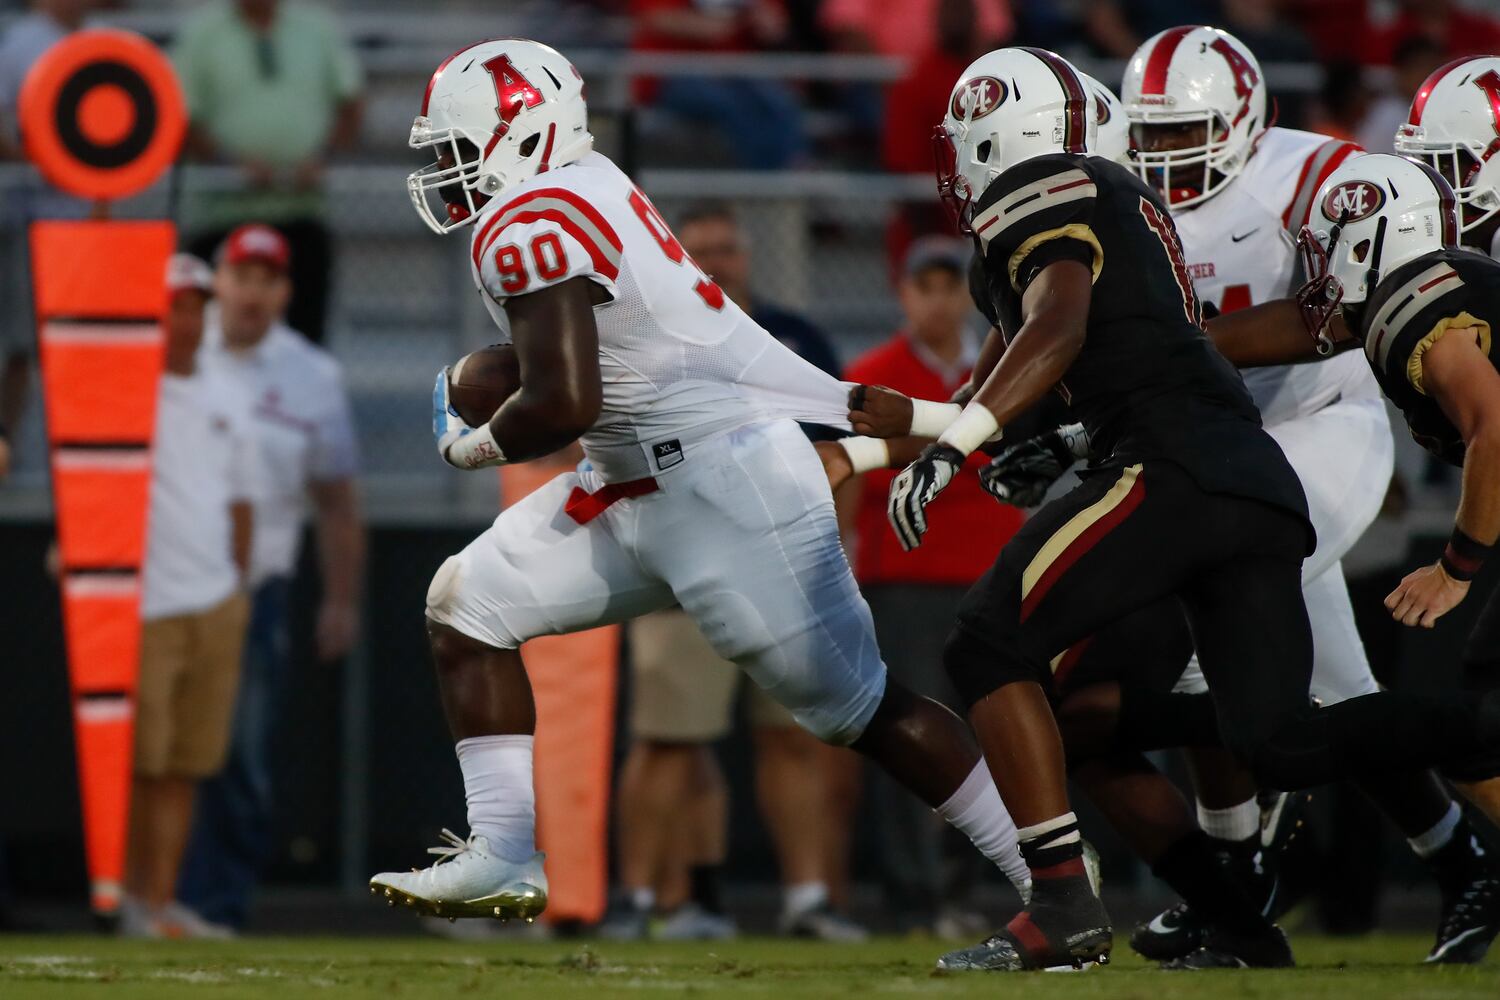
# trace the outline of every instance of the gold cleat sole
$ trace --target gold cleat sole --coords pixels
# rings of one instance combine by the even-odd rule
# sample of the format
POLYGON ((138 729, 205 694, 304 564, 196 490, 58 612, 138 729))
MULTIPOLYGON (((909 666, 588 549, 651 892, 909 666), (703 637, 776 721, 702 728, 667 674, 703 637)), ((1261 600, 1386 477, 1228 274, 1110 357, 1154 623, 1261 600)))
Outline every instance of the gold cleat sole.
POLYGON ((488 918, 501 920, 520 919, 530 923, 545 910, 548 901, 545 892, 534 886, 523 884, 514 889, 491 896, 465 901, 434 901, 413 895, 395 887, 372 881, 370 887, 371 894, 386 901, 389 906, 403 905, 422 915, 449 918, 488 918))

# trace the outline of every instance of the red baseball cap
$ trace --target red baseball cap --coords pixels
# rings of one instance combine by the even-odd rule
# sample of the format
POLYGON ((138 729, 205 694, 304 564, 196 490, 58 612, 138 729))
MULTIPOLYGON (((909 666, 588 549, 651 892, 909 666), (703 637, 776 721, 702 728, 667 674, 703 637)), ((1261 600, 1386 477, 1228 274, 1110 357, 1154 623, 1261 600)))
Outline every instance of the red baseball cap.
POLYGON ((216 256, 216 263, 233 265, 253 261, 262 262, 282 272, 288 271, 290 260, 290 247, 284 236, 277 230, 265 224, 253 223, 243 225, 232 231, 221 245, 216 256))

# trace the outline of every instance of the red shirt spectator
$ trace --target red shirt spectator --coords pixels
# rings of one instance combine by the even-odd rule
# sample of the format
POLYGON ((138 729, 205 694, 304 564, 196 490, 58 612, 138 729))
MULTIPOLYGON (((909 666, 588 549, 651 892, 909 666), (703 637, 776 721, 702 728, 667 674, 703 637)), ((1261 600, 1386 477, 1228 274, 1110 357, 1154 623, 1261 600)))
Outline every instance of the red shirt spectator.
MULTIPOLYGON (((864 474, 855 516, 855 573, 862 586, 889 584, 970 585, 990 567, 1000 550, 1025 520, 1022 511, 998 503, 982 489, 975 471, 989 459, 979 451, 929 509, 928 530, 919 549, 904 553, 887 520, 887 496, 894 469, 864 474)), ((900 291, 909 329, 856 359, 844 373, 849 381, 884 385, 915 397, 946 400, 969 379, 975 351, 964 351, 964 322, 972 315, 965 276, 970 249, 964 241, 938 236, 919 239, 908 254, 900 291), (940 350, 952 356, 947 360, 938 355, 940 350)))
MULTIPOLYGON (((938 38, 938 12, 944 0, 826 0, 821 11, 821 23, 825 30, 839 42, 839 48, 870 50, 886 55, 904 56, 915 59, 937 46, 938 38)), ((976 38, 996 43, 1010 36, 1014 27, 1008 0, 973 0, 976 38)))
POLYGON ((1400 41, 1415 35, 1426 36, 1442 46, 1447 59, 1500 51, 1500 20, 1493 16, 1463 9, 1451 0, 1405 0, 1399 15, 1385 27, 1376 27, 1369 35, 1366 54, 1367 62, 1389 65, 1400 41))
MULTIPOLYGON (((629 9, 634 29, 631 48, 641 51, 722 53, 747 51, 770 46, 785 37, 788 24, 786 12, 781 0, 732 0, 716 3, 703 3, 698 0, 630 0, 629 9)), ((655 96, 655 80, 639 79, 636 88, 636 98, 647 102, 655 96)))

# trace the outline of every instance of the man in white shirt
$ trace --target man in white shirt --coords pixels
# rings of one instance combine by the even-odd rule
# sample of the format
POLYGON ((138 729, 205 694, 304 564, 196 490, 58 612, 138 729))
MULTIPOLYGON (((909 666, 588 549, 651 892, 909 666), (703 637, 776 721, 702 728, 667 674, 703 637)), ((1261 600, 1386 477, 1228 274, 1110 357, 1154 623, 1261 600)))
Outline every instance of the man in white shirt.
POLYGON ((205 789, 180 888, 182 899, 210 920, 236 927, 245 923, 252 890, 271 847, 272 787, 271 758, 280 712, 292 673, 287 632, 289 588, 296 570, 305 515, 310 506, 318 539, 322 600, 315 627, 318 658, 333 661, 348 653, 356 635, 358 590, 364 559, 364 537, 356 486, 357 449, 350 410, 337 361, 280 321, 291 293, 290 250, 284 237, 269 226, 251 223, 232 232, 217 252, 215 283, 217 309, 210 312, 200 357, 203 367, 239 385, 251 397, 253 422, 268 472, 255 506, 256 530, 250 562, 253 609, 229 762, 222 774, 205 789))
POLYGON ((205 928, 173 900, 180 863, 190 830, 197 784, 218 771, 226 756, 249 609, 243 586, 253 539, 252 501, 260 467, 247 399, 219 375, 200 370, 195 362, 212 275, 202 260, 181 253, 170 259, 166 282, 172 297, 168 313, 165 370, 159 385, 142 606, 143 627, 137 706, 126 898, 121 929, 132 936, 198 936, 205 928))

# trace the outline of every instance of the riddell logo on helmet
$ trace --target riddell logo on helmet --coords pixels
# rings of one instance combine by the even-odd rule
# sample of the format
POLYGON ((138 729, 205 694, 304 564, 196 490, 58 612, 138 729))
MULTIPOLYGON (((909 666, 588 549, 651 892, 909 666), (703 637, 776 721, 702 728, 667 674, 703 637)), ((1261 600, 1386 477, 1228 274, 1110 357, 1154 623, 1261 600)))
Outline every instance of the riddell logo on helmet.
POLYGON ((1141 106, 1166 107, 1173 106, 1177 103, 1175 97, 1164 94, 1144 94, 1138 95, 1134 103, 1141 106))
POLYGON ((1329 220, 1351 223, 1360 221, 1373 215, 1384 205, 1385 192, 1376 185, 1365 181, 1349 181, 1337 186, 1326 195, 1322 205, 1322 213, 1329 220))
POLYGON ((971 121, 984 117, 998 108, 1007 99, 1008 93, 1005 83, 993 77, 978 77, 966 81, 957 88, 952 96, 950 111, 953 118, 962 121, 971 121))

